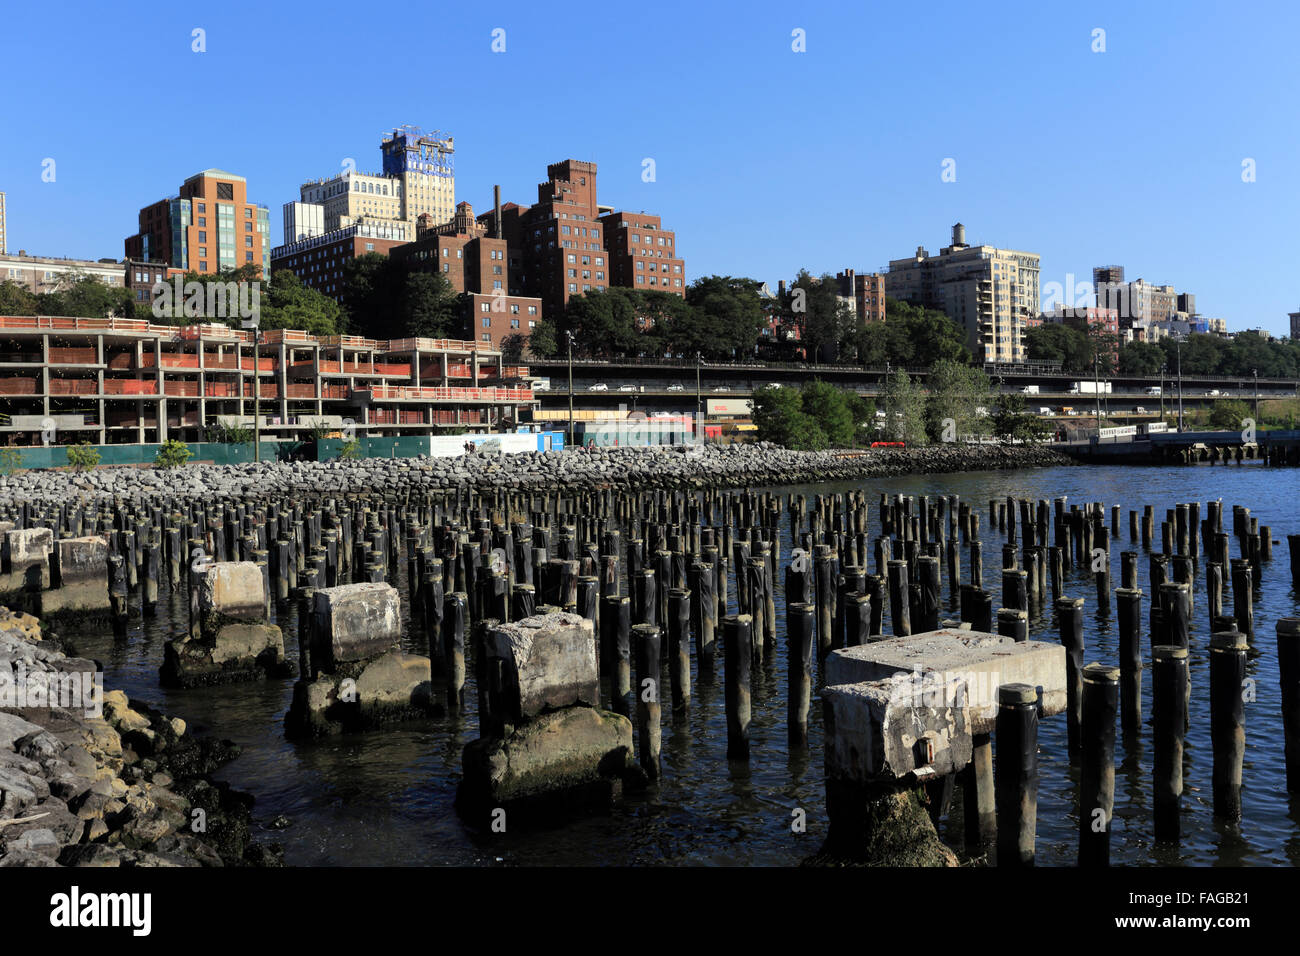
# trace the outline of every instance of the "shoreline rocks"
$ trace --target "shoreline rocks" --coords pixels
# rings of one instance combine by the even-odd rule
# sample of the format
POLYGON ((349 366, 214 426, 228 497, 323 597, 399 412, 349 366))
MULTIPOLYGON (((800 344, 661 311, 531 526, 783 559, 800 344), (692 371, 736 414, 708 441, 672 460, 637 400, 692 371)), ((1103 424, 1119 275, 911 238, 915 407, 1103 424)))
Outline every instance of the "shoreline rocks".
POLYGON ((251 797, 208 779, 211 773, 240 754, 232 742, 195 737, 180 718, 168 716, 116 690, 104 692, 96 663, 65 656, 35 618, 0 608, 0 866, 182 866, 283 865, 279 846, 263 846, 250 842, 251 797))
POLYGON ((171 470, 101 469, 86 473, 28 471, 0 478, 0 499, 41 503, 87 502, 166 497, 215 499, 273 495, 362 493, 379 489, 396 494, 451 489, 545 490, 613 487, 620 489, 695 489, 767 486, 895 476, 1074 465, 1073 459, 1038 445, 940 445, 923 448, 809 452, 792 451, 767 443, 746 444, 583 449, 519 454, 477 453, 454 458, 375 458, 318 462, 270 462, 229 466, 193 465, 171 470))

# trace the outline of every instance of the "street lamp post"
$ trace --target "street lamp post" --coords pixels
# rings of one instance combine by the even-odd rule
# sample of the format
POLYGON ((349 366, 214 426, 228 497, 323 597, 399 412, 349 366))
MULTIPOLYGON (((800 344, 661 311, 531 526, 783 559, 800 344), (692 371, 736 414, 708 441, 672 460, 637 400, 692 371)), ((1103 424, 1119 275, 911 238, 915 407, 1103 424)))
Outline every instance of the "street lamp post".
POLYGON ((701 364, 702 358, 701 353, 696 351, 696 396, 697 400, 696 423, 696 428, 700 430, 701 437, 702 435, 704 424, 702 416, 701 364))
POLYGON ((1166 362, 1161 369, 1160 390, 1161 408, 1160 415, 1163 422, 1165 413, 1165 403, 1164 386, 1168 370, 1166 362))
POLYGON ((573 355, 574 337, 573 332, 570 330, 566 332, 568 347, 568 389, 569 419, 567 441, 572 448, 574 438, 574 409, 573 386, 573 355))
POLYGON ((1177 341, 1176 346, 1178 389, 1178 429, 1181 433, 1184 428, 1183 397, 1183 387, 1181 373, 1181 341, 1177 341))
POLYGON ((1096 425, 1098 441, 1100 443, 1101 417, 1101 401, 1099 369, 1100 361, 1099 353, 1094 355, 1094 387, 1095 409, 1096 425))
POLYGON ((1254 416, 1257 423, 1259 418, 1259 398, 1258 375, 1258 370, 1253 368, 1254 384, 1254 416))

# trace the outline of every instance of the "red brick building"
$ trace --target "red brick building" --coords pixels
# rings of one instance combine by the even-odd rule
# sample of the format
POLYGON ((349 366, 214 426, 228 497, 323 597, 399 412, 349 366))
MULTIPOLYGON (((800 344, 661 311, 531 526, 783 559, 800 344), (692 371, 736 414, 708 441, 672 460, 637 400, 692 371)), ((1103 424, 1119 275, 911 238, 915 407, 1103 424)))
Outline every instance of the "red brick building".
POLYGON ((305 286, 314 288, 338 302, 342 301, 344 285, 344 267, 348 260, 370 253, 389 254, 391 250, 409 242, 405 223, 379 220, 362 221, 350 226, 276 247, 271 254, 271 272, 283 269, 293 272, 305 286))
POLYGON ((676 255, 675 232, 663 230, 660 217, 642 213, 614 212, 603 215, 600 220, 605 229, 605 247, 609 254, 611 284, 646 291, 663 291, 685 296, 684 261, 676 255))
POLYGON ((470 203, 460 202, 452 222, 436 226, 431 225, 427 216, 420 216, 417 240, 394 251, 393 258, 406 261, 411 270, 440 273, 458 293, 467 294, 464 317, 466 327, 463 334, 469 339, 497 348, 512 334, 528 336, 542 318, 542 301, 537 297, 518 295, 518 285, 511 282, 508 241, 495 235, 498 230, 496 211, 476 219, 470 203))

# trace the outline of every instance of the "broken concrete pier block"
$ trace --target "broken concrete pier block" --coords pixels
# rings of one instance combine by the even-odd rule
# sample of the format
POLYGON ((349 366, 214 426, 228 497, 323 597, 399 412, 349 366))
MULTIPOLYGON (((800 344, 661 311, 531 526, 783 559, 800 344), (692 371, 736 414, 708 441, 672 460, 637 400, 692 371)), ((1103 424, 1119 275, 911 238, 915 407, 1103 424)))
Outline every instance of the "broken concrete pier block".
POLYGON ((214 641, 222 628, 230 624, 241 625, 265 623, 267 619, 265 607, 265 581, 258 566, 252 561, 211 563, 195 573, 197 577, 199 626, 200 636, 209 641, 214 641))
POLYGON ((187 687, 258 680, 268 677, 293 676, 293 665, 285 659, 283 636, 279 628, 266 622, 265 614, 265 580, 254 562, 220 562, 207 565, 195 574, 202 575, 197 582, 199 633, 197 637, 189 633, 166 643, 160 677, 163 685, 187 687))
POLYGON ((48 589, 51 585, 50 563, 54 539, 50 528, 7 529, 0 538, 0 596, 4 597, 6 604, 23 603, 24 599, 30 604, 30 593, 48 589))
POLYGON ((826 660, 826 682, 828 686, 879 681, 900 673, 922 673, 965 680, 969 724, 971 734, 992 733, 996 719, 998 687, 1005 683, 1026 683, 1039 689, 1041 717, 1060 713, 1066 708, 1066 649, 1059 644, 1031 641, 1017 643, 1013 638, 977 631, 947 628, 833 651, 826 660))
POLYGON ((445 712, 441 696, 434 694, 431 682, 431 664, 429 658, 394 650, 362 665, 356 677, 321 673, 314 680, 301 679, 295 684, 293 701, 286 717, 286 735, 293 738, 312 737, 369 730, 392 722, 440 716, 445 712))
POLYGON ((576 706, 548 712, 515 728, 507 737, 483 737, 467 745, 462 758, 464 775, 457 794, 457 808, 470 820, 484 822, 499 808, 528 821, 536 816, 609 805, 620 792, 622 778, 631 766, 633 751, 631 722, 624 716, 590 707, 576 706))
POLYGON ((539 716, 546 711, 577 705, 598 706, 600 701, 596 638, 592 621, 573 613, 559 612, 526 618, 518 622, 496 625, 486 633, 483 644, 482 674, 487 692, 482 695, 486 711, 480 717, 485 736, 501 733, 505 727, 539 716))
POLYGON ((312 668, 317 672, 357 674, 362 665, 396 648, 401 638, 400 604, 397 590, 387 583, 357 583, 316 590, 313 599, 311 649, 312 668))
POLYGON ((60 617, 82 625, 87 625, 111 614, 111 602, 108 587, 108 550, 107 539, 101 535, 60 539, 54 543, 51 580, 55 586, 38 594, 39 616, 47 622, 60 617))
POLYGON ((972 741, 967 717, 966 686, 962 679, 911 671, 876 681, 828 686, 823 691, 827 809, 830 827, 820 855, 824 860, 890 866, 956 866, 956 856, 941 842, 925 807, 924 784, 962 769, 971 759, 972 741))

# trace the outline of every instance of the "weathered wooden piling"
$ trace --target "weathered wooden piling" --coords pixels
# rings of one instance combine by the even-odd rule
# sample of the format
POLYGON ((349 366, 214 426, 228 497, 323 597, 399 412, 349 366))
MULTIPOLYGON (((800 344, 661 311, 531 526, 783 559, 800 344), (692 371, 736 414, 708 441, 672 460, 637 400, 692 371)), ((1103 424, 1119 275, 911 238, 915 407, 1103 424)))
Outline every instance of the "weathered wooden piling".
POLYGON ((1242 772, 1245 748, 1244 703, 1247 645, 1243 635, 1234 631, 1212 634, 1210 645, 1210 687, 1211 737, 1213 753, 1212 783, 1214 815, 1229 820, 1240 820, 1242 772))
POLYGON ((1082 675, 1079 835, 1079 866, 1108 866, 1115 780, 1115 724, 1120 668, 1094 663, 1084 668, 1082 675))
POLYGON ((1036 689, 1028 684, 1010 683, 998 687, 999 704, 995 732, 998 751, 994 775, 997 821, 997 865, 1007 867, 1034 866, 1035 851, 1038 774, 1037 766, 1038 728, 1036 689))
POLYGON ((1142 620, 1141 607, 1143 592, 1135 588, 1121 588, 1116 590, 1117 618, 1119 642, 1121 729, 1127 733, 1134 733, 1140 730, 1142 716, 1142 679, 1143 665, 1141 645, 1142 620))
POLYGON ((724 621, 724 659, 725 703, 727 726, 727 755, 729 759, 749 760, 749 728, 751 720, 751 702, 750 669, 753 656, 753 642, 752 619, 750 615, 729 615, 724 621))
POLYGON ((790 748, 806 748, 808 743, 808 722, 811 703, 812 675, 812 659, 815 609, 812 604, 804 602, 787 603, 787 661, 789 686, 788 703, 788 741, 790 748))
POLYGON ((1287 788, 1291 792, 1300 792, 1300 617, 1287 617, 1279 620, 1276 625, 1278 660, 1287 788))
POLYGON ((1064 597, 1054 602, 1057 615, 1060 641, 1066 651, 1067 729, 1067 746, 1071 758, 1077 757, 1080 746, 1080 729, 1082 722, 1083 673, 1084 638, 1083 633, 1083 599, 1064 597))
POLYGON ((1153 698, 1152 707, 1154 756, 1153 785, 1154 830, 1157 841, 1177 841, 1180 834, 1179 812, 1183 785, 1183 751, 1185 728, 1185 704, 1188 685, 1187 659, 1189 650, 1184 646, 1160 645, 1153 649, 1153 698))
POLYGON ((660 630, 655 624, 636 624, 631 629, 631 638, 636 660, 637 741, 639 763, 649 778, 656 781, 661 775, 661 733, 660 670, 660 630))

